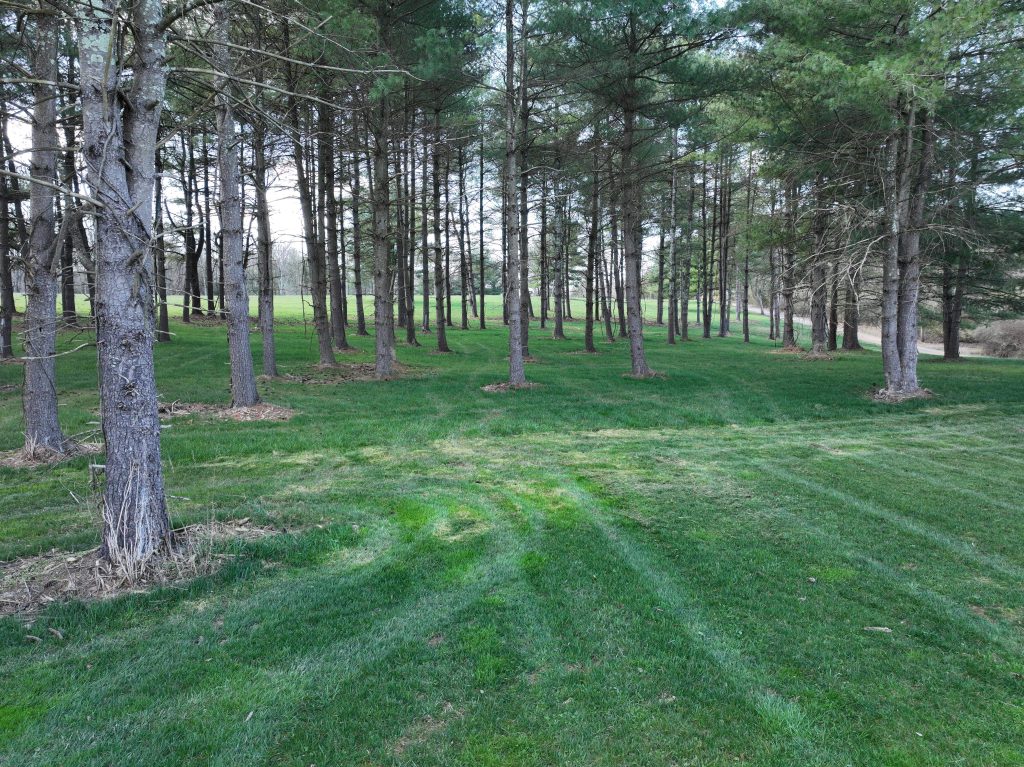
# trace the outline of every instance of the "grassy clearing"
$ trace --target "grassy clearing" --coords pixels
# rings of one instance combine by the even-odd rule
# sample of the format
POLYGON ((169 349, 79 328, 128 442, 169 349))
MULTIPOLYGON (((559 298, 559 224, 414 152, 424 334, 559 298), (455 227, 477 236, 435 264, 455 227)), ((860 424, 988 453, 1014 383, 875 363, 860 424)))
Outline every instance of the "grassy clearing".
MULTIPOLYGON (((21 620, 0 619, 0 764, 23 765, 827 765, 1024 764, 1024 364, 992 360, 922 363, 921 378, 937 397, 891 407, 866 396, 882 377, 879 356, 864 352, 813 362, 729 337, 667 348, 663 329, 647 328, 651 363, 665 378, 630 380, 626 343, 600 344, 598 355, 580 355, 582 327, 569 325, 570 341, 556 343, 534 328, 528 377, 542 386, 509 394, 480 391, 505 376, 505 332, 493 321, 490 331, 450 331, 451 355, 398 347, 410 374, 390 382, 280 380, 260 384, 266 400, 298 411, 289 422, 235 423, 194 415, 175 418, 164 434, 167 485, 175 524, 244 517, 291 532, 231 545, 237 556, 224 570, 186 585, 99 603, 54 605, 27 630, 21 620)), ((0 470, 0 559, 95 545, 98 530, 87 504, 87 457, 48 470, 0 470)), ((176 342, 157 347, 159 386, 163 400, 223 404, 228 400, 224 329, 175 325, 176 342)), ((88 352, 59 360, 62 419, 69 434, 95 431, 95 368, 88 352)), ((282 301, 278 343, 282 372, 308 378, 316 344, 304 331, 297 302, 282 301)), ((19 368, 0 365, 0 451, 20 445, 19 368)), ((346 364, 372 361, 372 339, 351 336, 361 353, 340 358, 346 364)))

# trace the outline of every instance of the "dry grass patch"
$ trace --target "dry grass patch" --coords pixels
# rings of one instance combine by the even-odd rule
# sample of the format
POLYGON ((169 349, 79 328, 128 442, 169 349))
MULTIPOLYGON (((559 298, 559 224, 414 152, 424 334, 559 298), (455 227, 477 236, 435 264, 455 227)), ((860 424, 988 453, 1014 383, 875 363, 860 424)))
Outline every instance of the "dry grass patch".
POLYGON ((23 469, 51 466, 81 455, 93 455, 102 452, 103 448, 102 442, 75 442, 69 439, 66 449, 62 451, 54 450, 47 447, 30 444, 16 450, 0 453, 0 468, 23 469))
POLYGON ((306 373, 294 374, 284 374, 280 379, 286 382, 295 382, 303 384, 334 384, 359 381, 393 380, 399 378, 413 378, 424 377, 423 371, 397 362, 392 363, 392 375, 384 379, 377 379, 376 374, 375 363, 348 363, 332 365, 319 365, 308 368, 306 373))
POLYGON ((190 415, 203 415, 221 419, 243 422, 266 421, 287 421, 296 415, 296 411, 290 408, 263 402, 252 406, 242 407, 234 407, 201 403, 185 403, 177 401, 167 404, 159 404, 158 413, 161 419, 165 419, 190 415))
POLYGON ((279 533, 277 529, 252 524, 248 518, 223 522, 213 521, 179 528, 173 532, 173 545, 169 553, 148 559, 132 578, 123 570, 101 559, 99 547, 81 552, 67 552, 54 549, 46 553, 0 563, 0 616, 36 614, 52 603, 75 600, 96 601, 131 593, 143 593, 157 587, 171 585, 214 572, 234 555, 216 550, 218 544, 234 540, 251 541, 279 533))
POLYGON ((527 382, 522 384, 512 384, 508 382, 498 382, 500 383, 489 384, 481 387, 482 391, 490 393, 498 393, 529 389, 538 388, 539 384, 531 382, 527 382))

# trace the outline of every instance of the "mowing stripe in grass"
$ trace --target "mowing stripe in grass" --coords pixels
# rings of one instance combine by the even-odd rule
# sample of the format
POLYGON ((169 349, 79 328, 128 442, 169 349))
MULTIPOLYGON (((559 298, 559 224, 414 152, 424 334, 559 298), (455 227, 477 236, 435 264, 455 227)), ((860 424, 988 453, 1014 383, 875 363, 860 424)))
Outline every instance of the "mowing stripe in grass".
POLYGON ((997 555, 983 553, 964 541, 953 538, 935 529, 855 496, 801 477, 789 470, 765 463, 762 467, 765 472, 774 476, 783 483, 799 485, 817 496, 827 497, 843 505, 854 508, 906 532, 924 539, 980 567, 992 570, 1017 581, 1024 579, 1024 570, 997 555))
POLYGON ((660 564, 627 534, 613 526, 607 518, 606 505, 583 488, 579 483, 565 477, 566 486, 579 504, 590 512, 591 519, 621 558, 642 580, 653 594, 677 617, 695 645, 699 646, 723 672, 735 690, 749 700, 765 722, 771 732, 792 744, 801 765, 823 765, 850 764, 849 757, 819 743, 818 727, 795 702, 782 697, 772 691, 763 673, 745 660, 743 652, 713 627, 688 589, 667 573, 668 568, 660 564))

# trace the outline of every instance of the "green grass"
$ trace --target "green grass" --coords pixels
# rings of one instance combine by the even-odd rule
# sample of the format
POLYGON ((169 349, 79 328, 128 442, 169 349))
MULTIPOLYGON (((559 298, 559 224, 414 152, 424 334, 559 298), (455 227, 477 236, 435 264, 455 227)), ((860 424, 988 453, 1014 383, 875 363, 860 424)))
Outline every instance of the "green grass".
MULTIPOLYGON (((506 377, 504 328, 448 332, 454 355, 398 346, 413 374, 395 381, 316 385, 284 380, 260 383, 264 399, 299 411, 290 423, 213 423, 198 417, 177 418, 163 436, 167 488, 175 524, 246 516, 293 532, 233 547, 238 557, 218 573, 186 585, 101 603, 53 605, 27 630, 19 619, 0 619, 0 765, 735 765, 1024 765, 1024 364, 1004 361, 921 362, 921 379, 937 396, 896 406, 873 402, 866 393, 882 381, 877 353, 841 354, 828 363, 772 353, 759 317, 754 344, 715 338, 668 348, 661 328, 646 329, 650 362, 665 378, 630 380, 627 345, 599 343, 599 355, 580 355, 582 326, 570 324, 568 342, 554 342, 534 326, 528 375, 540 388, 488 394, 479 387, 506 377)), ((0 559, 97 544, 97 524, 87 505, 87 458, 46 470, 0 471, 0 559)), ((157 348, 159 388, 164 400, 228 402, 224 328, 176 325, 176 341, 157 348)), ((94 358, 86 351, 59 359, 61 418, 69 434, 95 430, 94 358)), ((317 348, 299 321, 298 302, 280 301, 278 343, 282 373, 308 372, 317 348)), ((20 446, 19 392, 0 388, 0 450, 20 446)), ((372 361, 372 339, 352 336, 360 354, 339 356, 343 363, 372 361)), ((20 383, 19 367, 2 365, 0 387, 20 383)))

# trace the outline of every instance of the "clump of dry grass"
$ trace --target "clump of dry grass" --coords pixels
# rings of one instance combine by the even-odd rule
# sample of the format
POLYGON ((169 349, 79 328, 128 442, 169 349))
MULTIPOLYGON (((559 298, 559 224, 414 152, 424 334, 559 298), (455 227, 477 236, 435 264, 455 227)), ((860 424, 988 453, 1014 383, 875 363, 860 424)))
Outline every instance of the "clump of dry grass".
POLYGON ((96 442, 76 442, 68 439, 63 450, 56 450, 27 441, 23 447, 15 450, 0 453, 0 467, 18 469, 36 468, 50 466, 80 455, 90 455, 102 452, 102 443, 96 442))
POLYGON ((173 542, 170 549, 157 556, 150 557, 131 573, 103 559, 99 547, 82 552, 67 552, 54 549, 45 553, 0 563, 0 615, 29 615, 39 612, 51 603, 75 600, 98 601, 130 593, 142 593, 157 587, 171 585, 214 572, 234 556, 218 549, 217 544, 233 540, 251 541, 276 534, 278 530, 253 524, 248 518, 224 522, 214 521, 179 528, 173 532, 173 542))

